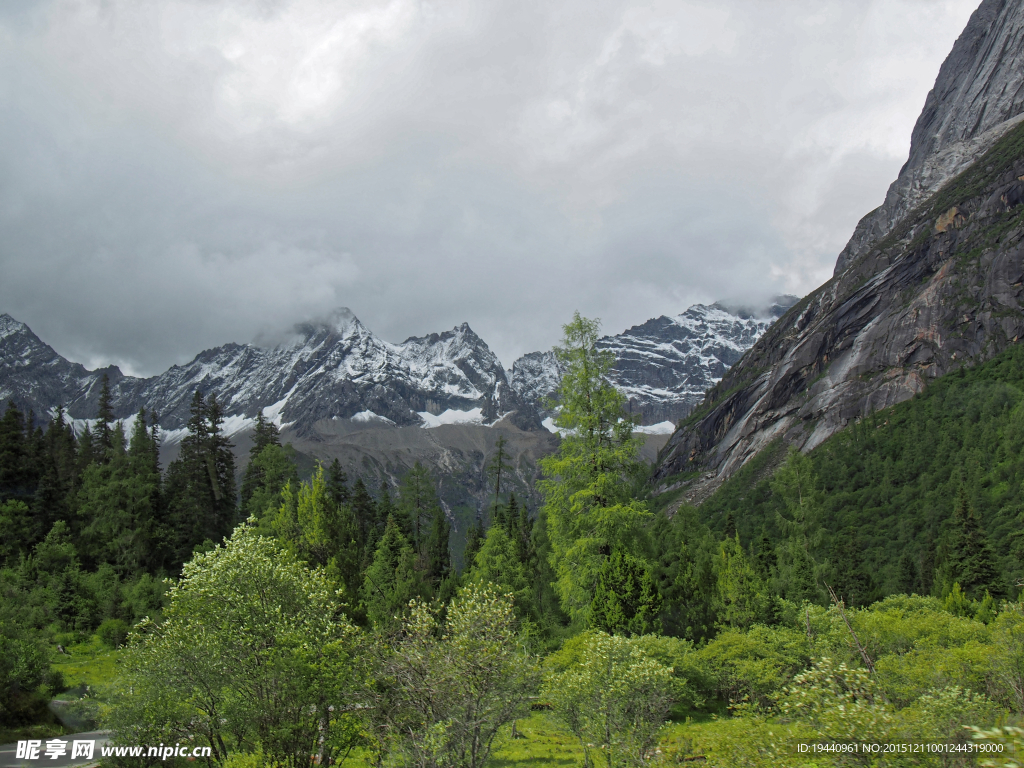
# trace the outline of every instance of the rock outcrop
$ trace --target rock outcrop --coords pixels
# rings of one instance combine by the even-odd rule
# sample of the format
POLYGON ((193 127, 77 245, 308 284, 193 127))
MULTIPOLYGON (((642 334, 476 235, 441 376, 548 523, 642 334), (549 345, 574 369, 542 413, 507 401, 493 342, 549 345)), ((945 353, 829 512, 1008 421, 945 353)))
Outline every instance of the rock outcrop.
POLYGON ((1024 4, 1010 0, 984 0, 974 13, 943 64, 912 134, 909 159, 889 189, 883 204, 863 218, 836 263, 835 274, 840 274, 893 230, 906 215, 983 154, 1024 117, 1024 4))

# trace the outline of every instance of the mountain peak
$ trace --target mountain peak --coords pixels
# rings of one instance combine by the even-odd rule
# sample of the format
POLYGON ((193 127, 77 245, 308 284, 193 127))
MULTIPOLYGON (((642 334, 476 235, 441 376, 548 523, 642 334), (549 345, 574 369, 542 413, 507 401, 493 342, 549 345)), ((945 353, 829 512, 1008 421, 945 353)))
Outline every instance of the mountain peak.
POLYGON ((13 335, 17 333, 31 332, 28 326, 6 313, 0 313, 0 339, 13 335))

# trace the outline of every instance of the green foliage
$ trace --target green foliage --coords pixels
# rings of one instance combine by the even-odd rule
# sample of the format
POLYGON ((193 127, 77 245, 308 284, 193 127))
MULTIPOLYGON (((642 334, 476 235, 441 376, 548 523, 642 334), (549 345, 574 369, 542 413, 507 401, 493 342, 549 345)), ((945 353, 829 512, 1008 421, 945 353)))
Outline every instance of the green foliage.
POLYGON ((745 628, 755 623, 766 623, 772 619, 773 602, 766 585, 761 580, 748 560, 740 544, 738 534, 731 538, 726 538, 720 544, 718 557, 715 563, 716 577, 715 610, 720 627, 745 628))
POLYGON ((883 691, 867 670, 850 667, 826 657, 816 661, 811 669, 795 676, 791 685, 784 689, 778 701, 779 710, 783 718, 800 720, 812 725, 824 741, 872 741, 883 743, 890 739, 899 725, 894 710, 886 701, 883 691))
POLYGON ((529 656, 518 634, 518 622, 509 596, 501 596, 490 587, 470 585, 452 601, 442 626, 435 611, 420 603, 414 603, 401 631, 373 645, 378 655, 371 722, 380 753, 399 759, 399 764, 477 768, 487 762, 501 728, 528 711, 527 696, 536 689, 538 668, 536 660, 529 656))
MULTIPOLYGON (((763 529, 779 550, 778 591, 787 597, 823 601, 823 596, 810 587, 807 577, 815 578, 838 546, 853 545, 842 557, 874 577, 871 588, 881 594, 909 593, 946 595, 956 580, 971 600, 983 599, 986 588, 996 601, 1024 576, 1024 345, 1011 345, 1005 352, 980 365, 938 379, 913 398, 854 423, 799 460, 803 474, 783 468, 774 478, 764 476, 772 467, 772 456, 756 459, 727 482, 698 510, 702 520, 720 532, 732 511, 742 541, 754 540, 763 529), (799 551, 785 544, 803 527, 808 561, 800 563, 799 551), (805 572, 792 587, 792 570, 798 566, 805 572), (847 533, 852 528, 859 535, 851 543, 847 533)), ((846 583, 831 584, 852 604, 860 602, 846 583)))
POLYGON ((112 618, 104 621, 97 629, 96 634, 104 644, 112 648, 117 648, 123 645, 128 636, 130 627, 124 620, 116 618, 112 618))
POLYGON ((998 754, 998 757, 986 757, 979 761, 979 765, 985 768, 1024 768, 1024 728, 1004 725, 1000 727, 988 728, 971 727, 973 741, 983 748, 990 748, 992 753, 998 754))
POLYGON ((653 755, 659 730, 663 724, 674 696, 675 686, 672 670, 645 652, 641 638, 611 636, 601 632, 589 632, 574 648, 575 654, 561 656, 563 662, 569 661, 562 670, 551 673, 546 681, 543 695, 553 706, 556 714, 580 741, 589 765, 591 750, 596 750, 595 761, 608 765, 644 765, 653 755))
POLYGON ((244 481, 248 486, 240 504, 241 512, 247 517, 254 517, 260 521, 261 529, 267 530, 282 502, 281 492, 290 484, 293 488, 299 486, 299 475, 294 459, 294 450, 289 446, 282 446, 273 443, 266 446, 252 458, 248 464, 244 481))
POLYGON ((361 595, 367 616, 374 625, 383 628, 398 620, 410 601, 422 594, 421 580, 415 569, 415 554, 409 542, 402 534, 393 518, 389 517, 383 536, 377 546, 372 563, 365 572, 361 595))
POLYGON ((473 567, 467 574, 467 584, 482 585, 493 584, 500 593, 511 596, 517 615, 524 619, 530 617, 532 606, 532 586, 516 546, 501 526, 492 526, 474 557, 473 567))
POLYGON ((166 491, 170 523, 171 561, 178 564, 189 559, 194 549, 205 541, 218 542, 230 533, 236 519, 236 503, 234 461, 230 442, 219 432, 223 416, 220 405, 212 394, 208 399, 197 389, 191 403, 187 437, 182 438, 179 456, 167 469, 166 491))
POLYGON ((650 569, 644 561, 617 549, 601 568, 591 606, 591 621, 593 627, 611 634, 634 635, 645 635, 658 632, 661 628, 660 617, 662 599, 650 569))
POLYGON ((557 396, 558 412, 554 423, 564 432, 558 452, 539 461, 545 477, 538 485, 545 499, 544 508, 551 547, 550 562, 557 578, 556 587, 563 609, 576 623, 588 623, 594 589, 604 562, 614 547, 630 548, 642 535, 643 524, 650 518, 645 504, 632 496, 637 480, 647 471, 638 460, 639 442, 633 435, 633 424, 625 410, 625 399, 607 380, 614 356, 597 348, 598 321, 582 318, 577 311, 572 322, 564 326, 565 338, 555 353, 564 370, 557 396))
POLYGON ((223 762, 233 751, 251 752, 261 747, 268 757, 295 768, 312 765, 314 757, 325 763, 346 751, 356 734, 345 704, 352 691, 362 686, 354 660, 355 630, 340 613, 338 597, 321 570, 310 571, 273 541, 256 534, 248 524, 238 527, 227 543, 199 556, 185 566, 181 581, 172 587, 162 622, 143 621, 122 657, 121 689, 109 719, 117 741, 126 744, 172 743, 195 739, 211 747, 216 762, 223 762))
POLYGON ((709 691, 725 701, 751 700, 766 707, 773 696, 809 663, 809 649, 806 636, 799 631, 786 627, 771 627, 756 625, 745 631, 728 629, 723 631, 697 653, 708 669, 709 691))

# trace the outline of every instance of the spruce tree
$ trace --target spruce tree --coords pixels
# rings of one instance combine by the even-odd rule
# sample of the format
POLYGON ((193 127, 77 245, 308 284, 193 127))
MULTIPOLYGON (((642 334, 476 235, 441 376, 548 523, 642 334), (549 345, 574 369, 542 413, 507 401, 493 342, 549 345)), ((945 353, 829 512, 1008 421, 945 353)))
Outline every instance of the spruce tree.
POLYGON ((336 504, 347 504, 350 500, 351 492, 348 486, 348 477, 346 472, 342 468, 338 459, 336 457, 332 462, 329 468, 327 478, 327 486, 328 492, 336 504))
POLYGON ((471 524, 467 530, 465 547, 463 556, 464 572, 468 572, 472 567, 476 554, 482 545, 485 535, 485 531, 480 513, 478 512, 473 524, 471 524))
POLYGON ((909 552, 904 552, 901 556, 897 568, 897 576, 896 587, 897 593, 909 595, 921 592, 920 587, 917 567, 913 557, 909 552))
POLYGON ((426 549, 426 582, 435 590, 441 582, 448 577, 451 571, 451 559, 449 546, 451 527, 443 510, 438 506, 434 508, 426 549))
POLYGON ((510 471, 510 466, 507 461, 508 455, 506 448, 507 440, 503 435, 499 435, 495 448, 495 454, 487 465, 487 473, 493 484, 493 491, 494 499, 492 509, 492 521, 497 518, 501 504, 501 484, 503 476, 510 471))
POLYGON ((512 594, 515 611, 522 618, 530 618, 532 614, 532 587, 526 568, 518 556, 516 547, 502 527, 492 526, 475 552, 471 561, 467 561, 465 583, 485 586, 491 584, 497 587, 500 594, 512 594))
POLYGON ((96 427, 94 437, 98 461, 105 463, 109 461, 109 452, 114 448, 111 426, 115 419, 112 406, 108 375, 104 373, 101 380, 101 389, 98 401, 96 427))
POLYGON ((368 619, 379 628, 389 627, 402 616, 410 600, 421 595, 420 581, 414 566, 415 554, 411 545, 402 534, 393 518, 389 517, 382 536, 375 551, 372 562, 365 572, 361 595, 368 619))
POLYGON ((961 485, 951 521, 950 536, 945 566, 946 582, 958 582, 965 595, 971 600, 981 600, 988 591, 995 599, 1005 596, 1005 590, 993 551, 981 523, 968 500, 965 488, 961 485))
POLYGON ((0 422, 0 501, 17 498, 26 499, 31 497, 32 489, 29 480, 28 451, 25 420, 24 414, 18 409, 13 401, 9 401, 6 411, 0 422))
POLYGON ((193 396, 188 424, 188 435, 182 439, 179 457, 169 466, 166 483, 169 515, 173 530, 174 561, 181 563, 190 559, 193 549, 204 541, 218 542, 230 533, 236 519, 235 506, 234 462, 230 442, 219 432, 223 416, 219 405, 212 395, 208 402, 198 389, 193 396))
POLYGON ((433 518, 439 504, 430 472, 417 461, 413 468, 407 472, 400 485, 396 521, 403 526, 409 526, 402 531, 412 542, 414 547, 421 552, 424 551, 426 527, 433 518))
POLYGON ((274 423, 264 419, 262 410, 257 413, 256 422, 252 436, 253 444, 249 452, 249 460, 243 478, 239 493, 239 503, 242 510, 246 509, 253 494, 263 483, 262 467, 256 460, 267 446, 272 445, 280 446, 280 438, 278 429, 274 423))
POLYGON ((355 517, 361 545, 365 551, 373 552, 382 530, 378 523, 379 518, 377 505, 367 489, 361 477, 357 477, 352 489, 351 504, 355 517))
POLYGON ((605 561, 598 578, 590 613, 591 626, 610 634, 631 635, 655 634, 661 631, 660 615, 662 606, 662 598, 658 590, 650 568, 646 562, 627 553, 617 550, 605 561))

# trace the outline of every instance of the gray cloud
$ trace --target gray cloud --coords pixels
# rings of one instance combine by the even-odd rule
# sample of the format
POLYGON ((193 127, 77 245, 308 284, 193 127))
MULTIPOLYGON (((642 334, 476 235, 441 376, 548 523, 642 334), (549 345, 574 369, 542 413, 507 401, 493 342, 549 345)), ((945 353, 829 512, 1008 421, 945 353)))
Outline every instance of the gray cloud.
POLYGON ((778 291, 806 293, 825 280, 859 216, 879 204, 907 154, 910 131, 940 64, 976 4, 973 0, 715 0, 707 2, 416 2, 58 0, 4 5, 0 17, 0 309, 23 320, 64 355, 91 365, 115 362, 136 373, 154 373, 211 345, 280 333, 295 323, 347 305, 377 334, 394 341, 469 322, 508 366, 522 352, 551 346, 574 309, 602 318, 609 332, 718 297, 752 301, 778 291))

